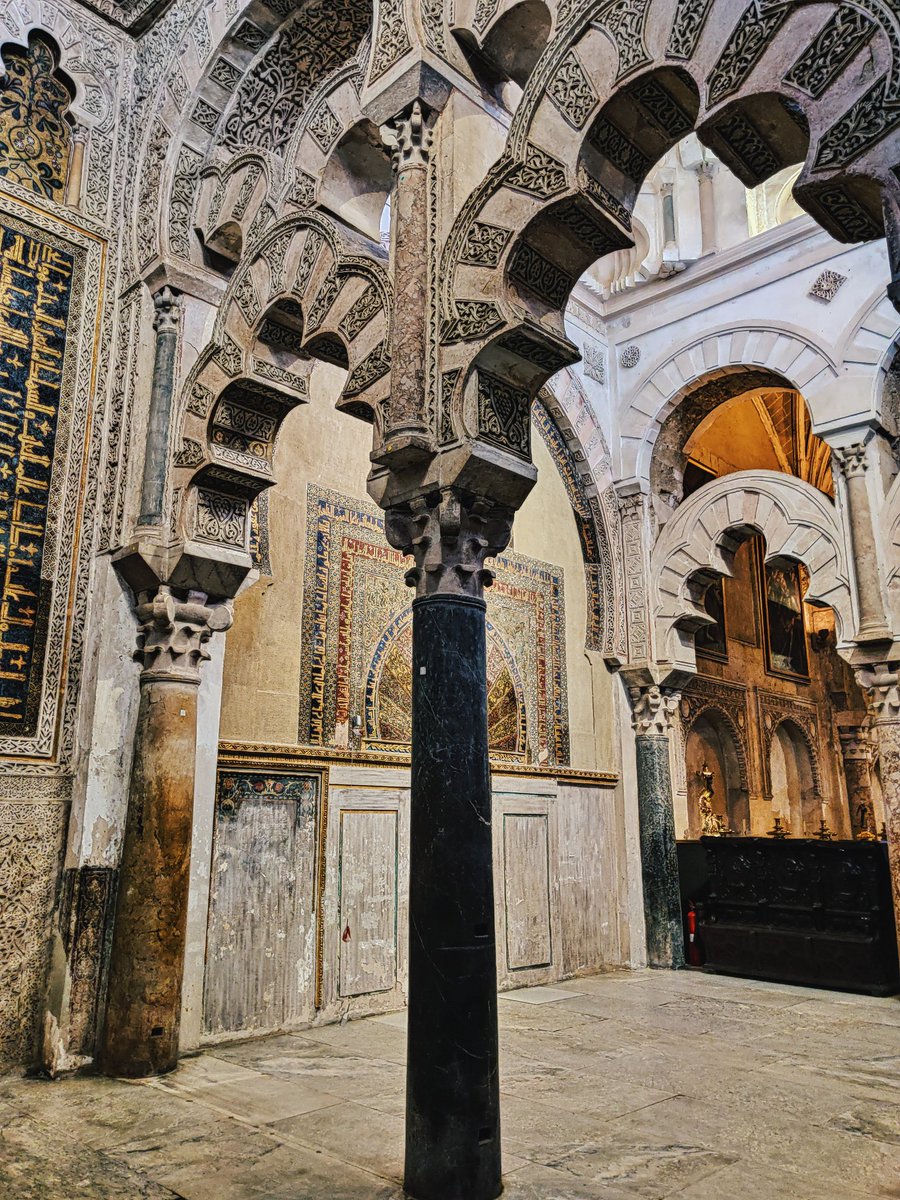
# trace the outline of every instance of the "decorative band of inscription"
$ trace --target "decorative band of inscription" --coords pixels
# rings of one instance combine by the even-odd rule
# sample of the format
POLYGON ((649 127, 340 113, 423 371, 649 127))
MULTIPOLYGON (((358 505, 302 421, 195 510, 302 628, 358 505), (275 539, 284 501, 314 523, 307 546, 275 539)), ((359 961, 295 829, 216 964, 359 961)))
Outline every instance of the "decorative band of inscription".
POLYGON ((0 226, 0 555, 2 559, 2 591, 0 595, 0 732, 28 736, 35 732, 43 677, 42 664, 50 608, 50 584, 41 578, 46 547, 51 481, 62 388, 66 330, 75 266, 74 256, 10 227, 0 226))

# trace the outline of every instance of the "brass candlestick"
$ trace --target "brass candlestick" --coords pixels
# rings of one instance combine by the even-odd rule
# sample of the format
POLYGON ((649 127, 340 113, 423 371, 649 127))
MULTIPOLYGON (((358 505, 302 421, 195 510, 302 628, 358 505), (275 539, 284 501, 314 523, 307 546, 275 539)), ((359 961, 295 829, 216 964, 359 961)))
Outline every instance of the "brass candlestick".
POLYGON ((828 826, 826 819, 822 816, 819 829, 815 832, 813 836, 818 839, 824 841, 833 840, 834 835, 828 826))
POLYGON ((767 835, 776 839, 784 839, 790 836, 790 832, 789 828, 783 825, 781 816, 775 815, 773 829, 767 832, 767 835))

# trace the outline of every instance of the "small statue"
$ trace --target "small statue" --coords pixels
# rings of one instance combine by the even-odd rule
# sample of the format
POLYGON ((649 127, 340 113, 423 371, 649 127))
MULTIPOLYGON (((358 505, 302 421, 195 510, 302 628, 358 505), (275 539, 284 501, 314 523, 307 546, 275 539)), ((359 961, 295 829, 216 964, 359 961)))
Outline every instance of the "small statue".
POLYGON ((701 822, 701 836, 723 836, 727 831, 726 823, 720 815, 714 812, 712 802, 714 794, 713 775, 705 761, 697 776, 704 781, 704 788, 698 800, 698 805, 701 822))
POLYGON ((857 807, 857 823, 859 827, 859 831, 857 835, 857 840, 876 840, 874 832, 872 828, 872 810, 869 805, 865 800, 861 800, 857 807))

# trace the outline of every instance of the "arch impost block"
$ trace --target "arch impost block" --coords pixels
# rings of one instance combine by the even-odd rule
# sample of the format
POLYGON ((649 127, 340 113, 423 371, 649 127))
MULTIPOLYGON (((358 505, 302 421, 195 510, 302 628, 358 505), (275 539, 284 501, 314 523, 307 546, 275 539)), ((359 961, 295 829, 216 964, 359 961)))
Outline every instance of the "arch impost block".
POLYGON ((515 513, 521 506, 537 480, 537 471, 530 460, 521 459, 485 441, 471 440, 441 449, 426 461, 416 460, 401 465, 382 461, 382 456, 378 455, 368 481, 369 494, 380 507, 387 509, 410 503, 415 499, 448 489, 504 507, 515 513))
POLYGON ((119 550, 113 557, 114 566, 136 596, 166 586, 186 592, 200 592, 220 600, 234 598, 253 566, 250 554, 246 551, 192 541, 185 541, 164 545, 152 539, 138 536, 133 542, 119 550))

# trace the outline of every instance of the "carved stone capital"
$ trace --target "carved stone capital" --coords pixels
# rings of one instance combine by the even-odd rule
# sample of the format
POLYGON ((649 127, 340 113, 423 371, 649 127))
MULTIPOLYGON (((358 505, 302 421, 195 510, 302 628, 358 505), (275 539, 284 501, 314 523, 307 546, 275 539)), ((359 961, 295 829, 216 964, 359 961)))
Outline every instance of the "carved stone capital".
POLYGON ((694 168, 699 180, 702 186, 707 181, 711 181, 716 175, 718 168, 718 162, 710 160, 702 162, 694 168))
POLYGON ((428 109, 417 99, 382 128, 383 140, 391 151, 393 168, 395 172, 411 167, 424 167, 428 165, 433 139, 433 131, 437 114, 428 109))
POLYGON ((843 725, 838 727, 840 746, 842 757, 845 762, 860 762, 867 763, 871 762, 874 750, 869 731, 865 725, 843 725))
POLYGON ((867 467, 866 454, 866 443, 858 442, 849 446, 833 449, 833 453, 835 464, 846 479, 864 476, 867 467))
POLYGON ((210 657, 205 645, 215 632, 223 632, 230 628, 233 618, 231 608, 224 604, 207 606, 205 593, 189 592, 185 601, 177 599, 168 587, 163 586, 138 605, 137 612, 141 623, 138 635, 138 648, 134 658, 143 664, 141 683, 162 681, 200 684, 200 665, 210 657))
POLYGON ((678 709, 679 695, 655 685, 630 689, 633 728, 638 736, 668 737, 672 731, 678 709))
POLYGON ((857 679, 864 693, 871 718, 874 725, 887 724, 900 724, 900 661, 892 661, 859 668, 857 672, 857 679))
POLYGON ((153 294, 154 314, 153 326, 157 334, 172 333, 177 332, 182 304, 182 294, 166 285, 153 294))
POLYGON ((400 508, 389 508, 386 513, 385 529, 388 543, 415 558, 415 565, 405 575, 406 585, 416 587, 418 596, 442 594, 482 597, 484 588, 492 584, 494 576, 484 565, 485 559, 500 553, 508 545, 514 513, 487 500, 462 497, 453 490, 446 489, 414 500, 400 508))

